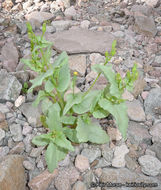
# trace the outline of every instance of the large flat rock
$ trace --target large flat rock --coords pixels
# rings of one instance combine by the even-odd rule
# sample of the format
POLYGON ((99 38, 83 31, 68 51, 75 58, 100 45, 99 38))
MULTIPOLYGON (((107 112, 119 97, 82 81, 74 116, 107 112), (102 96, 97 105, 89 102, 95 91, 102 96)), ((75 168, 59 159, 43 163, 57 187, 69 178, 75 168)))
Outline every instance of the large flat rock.
POLYGON ((46 37, 49 41, 53 42, 54 49, 61 52, 61 51, 65 51, 69 54, 88 53, 99 53, 103 54, 107 51, 110 51, 112 46, 112 43, 114 39, 114 36, 107 32, 102 32, 94 31, 79 29, 73 29, 65 31, 60 31, 53 34, 47 34, 46 37))

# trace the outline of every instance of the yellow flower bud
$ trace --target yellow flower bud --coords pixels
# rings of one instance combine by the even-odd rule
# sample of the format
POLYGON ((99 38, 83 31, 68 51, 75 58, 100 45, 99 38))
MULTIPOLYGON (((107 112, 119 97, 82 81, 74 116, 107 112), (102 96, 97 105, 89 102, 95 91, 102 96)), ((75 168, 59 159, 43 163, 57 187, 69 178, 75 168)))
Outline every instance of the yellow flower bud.
POLYGON ((76 76, 78 75, 78 72, 74 71, 76 72, 72 73, 76 76))

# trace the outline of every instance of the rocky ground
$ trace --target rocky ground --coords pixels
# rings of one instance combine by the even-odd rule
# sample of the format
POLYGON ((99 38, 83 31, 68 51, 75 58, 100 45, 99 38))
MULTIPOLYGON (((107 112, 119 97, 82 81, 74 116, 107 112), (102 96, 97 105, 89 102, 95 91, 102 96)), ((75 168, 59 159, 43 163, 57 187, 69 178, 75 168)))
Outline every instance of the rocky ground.
MULTIPOLYGON (((102 190, 113 189, 128 190, 132 189, 157 190, 161 190, 161 10, 161 0, 82 0, 80 7, 73 2, 66 0, 47 1, 35 0, 0 0, 0 161, 0 190, 83 190, 102 190), (104 61, 104 54, 106 50, 110 50, 113 39, 117 39, 117 53, 112 61, 115 70, 120 72, 123 77, 127 69, 131 69, 135 61, 138 65, 140 76, 135 85, 134 93, 125 92, 124 97, 127 101, 129 122, 128 133, 128 140, 124 142, 118 130, 114 127, 112 119, 105 119, 100 122, 109 135, 111 140, 110 143, 102 145, 96 145, 85 143, 75 147, 75 152, 69 153, 65 159, 59 163, 59 167, 52 174, 48 173, 44 159, 44 151, 45 147, 36 147, 31 143, 31 139, 36 135, 45 132, 39 120, 40 113, 40 109, 32 107, 32 102, 36 96, 32 94, 25 95, 22 91, 23 84, 33 77, 33 73, 28 70, 24 71, 24 67, 20 60, 22 57, 27 58, 30 53, 30 45, 27 35, 26 22, 27 20, 31 22, 35 32, 40 32, 42 22, 48 20, 46 38, 54 43, 52 54, 52 60, 63 50, 67 51, 69 55, 69 61, 71 70, 79 73, 77 85, 82 91, 88 89, 91 82, 95 77, 95 73, 91 69, 91 65, 100 63, 104 61), (153 185, 153 187, 128 187, 127 183, 133 182, 142 182, 146 185, 153 185), (92 182, 96 184, 101 183, 106 183, 105 187, 91 187, 92 182), (122 187, 116 187, 115 183, 123 183, 122 187), (107 187, 111 183, 113 183, 113 188, 107 187)), ((102 76, 97 83, 96 88, 99 89, 105 86, 105 80, 102 76)))

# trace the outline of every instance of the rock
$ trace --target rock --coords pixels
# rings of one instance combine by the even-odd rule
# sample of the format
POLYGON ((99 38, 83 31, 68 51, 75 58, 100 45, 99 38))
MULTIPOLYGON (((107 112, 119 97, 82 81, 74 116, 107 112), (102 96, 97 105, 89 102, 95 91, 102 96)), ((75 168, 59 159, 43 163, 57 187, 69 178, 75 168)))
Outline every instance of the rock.
POLYGON ((151 143, 151 138, 152 138, 149 133, 148 130, 148 128, 146 126, 142 125, 141 124, 136 122, 130 121, 128 127, 127 133, 127 137, 133 145, 134 144, 140 145, 139 144, 141 143, 145 143, 150 145, 151 143))
POLYGON ((97 177, 100 177, 102 174, 102 168, 97 168, 94 172, 97 177))
POLYGON ((105 57, 98 53, 94 53, 90 54, 90 57, 89 58, 91 62, 91 65, 100 64, 104 63, 105 61, 105 57))
POLYGON ((32 127, 27 124, 28 125, 24 125, 23 127, 22 134, 26 136, 27 134, 31 133, 32 129, 32 127))
POLYGON ((146 155, 150 155, 156 157, 156 153, 153 151, 147 148, 145 152, 146 155))
POLYGON ((122 95, 122 98, 129 101, 133 101, 134 100, 134 96, 128 91, 126 89, 122 95))
POLYGON ((66 167, 70 165, 70 158, 69 154, 67 154, 64 160, 60 161, 59 164, 60 167, 66 167))
POLYGON ((161 56, 156 56, 155 58, 155 62, 159 65, 161 66, 161 56))
POLYGON ((92 182, 96 182, 95 176, 92 170, 89 170, 88 172, 83 175, 83 182, 86 184, 87 188, 88 190, 89 188, 90 187, 92 182))
POLYGON ((160 0, 146 0, 146 2, 145 0, 146 4, 150 6, 155 8, 155 6, 156 8, 158 4, 159 5, 160 0))
POLYGON ((22 96, 22 95, 18 97, 15 102, 15 107, 19 107, 21 104, 25 102, 25 96, 22 96))
POLYGON ((27 119, 30 125, 35 127, 35 126, 39 127, 42 126, 40 119, 41 111, 39 110, 41 110, 40 106, 36 107, 32 106, 32 103, 24 103, 20 106, 19 110, 20 109, 22 113, 27 119))
POLYGON ((107 132, 109 136, 111 141, 114 141, 112 140, 118 141, 122 139, 122 136, 120 132, 117 128, 108 127, 107 130, 107 132))
POLYGON ((22 154, 24 150, 25 149, 24 144, 25 143, 21 142, 19 143, 10 150, 10 154, 22 154))
POLYGON ((129 151, 126 145, 122 145, 120 146, 116 146, 114 153, 114 159, 112 161, 112 166, 115 167, 119 168, 120 167, 125 167, 125 156, 129 151))
POLYGON ((54 18, 54 15, 50 13, 46 12, 33 11, 35 12, 31 12, 31 13, 26 15, 25 18, 29 21, 34 20, 41 24, 45 21, 50 20, 54 18))
POLYGON ((133 160, 130 156, 129 157, 127 153, 125 156, 125 160, 127 168, 130 170, 134 171, 138 166, 138 165, 135 160, 133 160))
POLYGON ((56 32, 56 28, 52 26, 46 26, 46 32, 51 33, 52 33, 56 32))
POLYGON ((88 29, 90 25, 90 21, 87 20, 83 20, 80 25, 81 28, 84 29, 88 29))
POLYGON ((31 141, 34 136, 33 134, 27 134, 25 138, 24 137, 23 141, 25 145, 25 150, 26 152, 30 152, 32 148, 31 143, 31 141))
POLYGON ((89 163, 88 158, 84 157, 86 156, 81 155, 77 155, 76 159, 75 160, 75 167, 81 172, 83 172, 90 168, 90 167, 89 163))
POLYGON ((161 88, 155 88, 151 90, 150 91, 144 102, 145 111, 146 115, 150 115, 154 118, 159 118, 160 113, 159 115, 157 112, 157 108, 158 110, 161 106, 161 100, 160 102, 161 96, 161 88))
POLYGON ((10 130, 11 133, 13 137, 12 137, 15 142, 18 142, 22 140, 23 138, 22 133, 22 129, 20 124, 17 124, 13 123, 13 124, 9 126, 10 130))
MULTIPOLYGON (((105 184, 111 182, 111 183, 115 183, 128 184, 126 185, 133 183, 134 185, 132 189, 135 190, 140 189, 144 189, 141 183, 141 182, 146 184, 149 183, 155 183, 157 185, 158 183, 158 186, 153 187, 151 187, 155 190, 158 190, 158 187, 159 185, 160 187, 160 182, 156 178, 150 177, 148 177, 144 175, 138 174, 134 172, 129 171, 127 168, 122 168, 118 169, 112 168, 105 168, 102 170, 102 174, 100 178, 100 182, 105 184), (135 183, 139 183, 140 185, 138 188, 137 186, 136 188, 135 183)), ((126 188, 125 186, 126 189, 129 187, 127 186, 126 188)), ((149 190, 150 188, 146 189, 149 190)), ((130 189, 131 186, 129 186, 130 189)), ((120 188, 123 189, 123 187, 120 188)), ((118 189, 117 187, 116 189, 118 189)))
POLYGON ((6 131, 8 131, 8 124, 6 120, 5 120, 1 122, 0 123, 0 129, 2 129, 6 131))
POLYGON ((77 181, 74 185, 72 189, 73 190, 87 190, 87 188, 85 184, 81 181, 77 181))
POLYGON ((139 101, 140 100, 135 100, 131 102, 126 102, 127 107, 127 111, 129 119, 135 121, 142 122, 140 121, 145 121, 145 114, 143 109, 139 101))
POLYGON ((76 11, 74 7, 75 6, 72 6, 68 8, 64 11, 64 15, 67 17, 75 17, 76 15, 76 11))
POLYGON ((155 152, 156 153, 156 157, 161 161, 161 143, 159 142, 160 143, 155 143, 151 146, 149 147, 150 149, 151 150, 155 152))
POLYGON ((30 154, 30 158, 31 157, 37 158, 42 152, 44 148, 44 146, 40 146, 42 147, 34 148, 33 148, 30 154))
POLYGON ((34 164, 29 161, 25 160, 24 162, 23 160, 23 166, 26 168, 24 169, 30 170, 34 170, 34 164))
POLYGON ((144 89, 146 85, 146 84, 145 80, 140 77, 135 81, 134 86, 134 88, 132 94, 133 94, 136 99, 137 97, 137 96, 141 94, 144 89))
POLYGON ((104 157, 106 161, 110 163, 112 163, 113 156, 114 150, 110 148, 108 144, 104 144, 103 146, 102 144, 101 150, 102 148, 102 153, 103 159, 104 157))
POLYGON ((73 30, 64 31, 55 33, 55 34, 46 35, 48 40, 54 43, 54 48, 60 51, 66 51, 70 54, 77 53, 92 53, 97 52, 103 54, 107 51, 110 51, 112 46, 112 41, 113 43, 114 38, 112 35, 107 32, 101 32, 85 30, 78 29, 80 30, 73 30))
POLYGON ((8 41, 2 48, 1 52, 2 58, 3 68, 10 72, 11 72, 15 71, 18 63, 19 56, 18 51, 13 42, 12 41, 8 41))
POLYGON ((8 146, 2 146, 4 147, 0 147, 0 159, 7 155, 9 153, 9 149, 8 146))
POLYGON ((4 139, 5 135, 5 131, 0 128, 0 142, 4 139))
POLYGON ((0 103, 2 103, 8 101, 15 101, 18 97, 20 93, 22 86, 16 78, 17 77, 11 76, 13 75, 8 74, 6 70, 0 70, 0 103))
POLYGON ((101 152, 99 148, 96 148, 94 147, 90 149, 88 148, 84 148, 81 153, 81 155, 82 155, 88 158, 89 162, 90 163, 91 163, 96 159, 100 157, 101 157, 101 152))
POLYGON ((71 55, 73 56, 69 56, 69 63, 70 69, 74 72, 76 71, 77 72, 82 76, 84 76, 86 71, 86 56, 84 55, 71 55))
POLYGON ((97 165, 93 168, 102 168, 106 167, 111 166, 111 162, 109 162, 104 158, 101 157, 98 161, 97 165))
POLYGON ((52 172, 54 173, 50 173, 46 170, 42 172, 42 173, 35 177, 28 183, 29 187, 33 190, 46 190, 49 186, 51 182, 58 174, 58 170, 56 169, 52 172))
POLYGON ((161 142, 161 123, 157 123, 159 124, 156 124, 150 128, 150 134, 152 135, 152 139, 153 143, 156 142, 161 142))
POLYGON ((72 166, 71 166, 67 168, 61 168, 59 171, 58 175, 55 179, 55 187, 59 190, 69 190, 71 189, 71 185, 75 183, 79 178, 79 172, 72 166))
POLYGON ((9 155, 5 157, 4 158, 0 163, 0 190, 25 190, 26 188, 26 181, 25 172, 22 164, 23 160, 23 157, 18 155, 9 155))
POLYGON ((55 28, 56 28, 56 31, 61 31, 68 30, 71 26, 73 22, 68 20, 55 20, 57 21, 52 21, 51 25, 55 28))
POLYGON ((118 38, 123 38, 125 35, 125 33, 121 31, 117 31, 113 33, 114 36, 118 38))
POLYGON ((4 104, 1 104, 0 102, 0 110, 2 114, 5 114, 9 112, 10 111, 8 107, 4 104))
POLYGON ((142 156, 138 159, 139 163, 141 166, 141 168, 142 172, 146 174, 147 175, 152 176, 156 176, 161 173, 161 163, 156 157, 149 155, 145 155, 143 156, 142 156))
POLYGON ((0 122, 3 122, 5 119, 5 114, 0 111, 0 122))

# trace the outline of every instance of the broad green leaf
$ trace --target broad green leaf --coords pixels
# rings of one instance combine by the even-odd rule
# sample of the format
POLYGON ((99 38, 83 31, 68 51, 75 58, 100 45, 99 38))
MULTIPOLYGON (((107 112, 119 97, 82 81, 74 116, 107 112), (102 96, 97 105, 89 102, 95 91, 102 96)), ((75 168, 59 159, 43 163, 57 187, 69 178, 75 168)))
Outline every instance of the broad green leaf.
POLYGON ((83 99, 80 103, 76 104, 73 106, 73 110, 75 113, 82 114, 87 112, 92 108, 93 110, 93 108, 97 102, 96 103, 97 98, 100 94, 100 91, 90 91, 84 99, 83 97, 83 99))
POLYGON ((53 69, 54 69, 59 66, 61 66, 59 65, 63 63, 62 62, 66 59, 68 59, 68 56, 66 52, 62 52, 57 58, 52 65, 53 69))
POLYGON ((73 146, 72 146, 70 141, 67 140, 65 134, 64 136, 63 132, 59 131, 58 130, 56 136, 53 140, 54 144, 55 144, 60 147, 71 151, 75 151, 74 150, 73 146))
POLYGON ((63 115, 64 115, 71 109, 73 105, 78 104, 81 102, 82 98, 82 93, 78 93, 79 94, 75 94, 73 97, 73 94, 68 94, 67 97, 67 101, 65 102, 67 102, 65 106, 63 111, 63 115))
POLYGON ((68 57, 66 57, 63 61, 64 63, 61 68, 58 76, 58 81, 57 79, 58 83, 57 89, 59 92, 63 92, 68 88, 70 81, 70 72, 68 64, 68 57))
POLYGON ((77 137, 77 133, 76 129, 72 129, 67 127, 64 127, 63 130, 64 133, 67 138, 71 141, 75 143, 79 143, 79 141, 77 137))
POLYGON ((53 70, 51 69, 49 70, 45 73, 40 74, 39 76, 32 80, 30 80, 33 85, 31 87, 28 91, 28 92, 32 92, 33 89, 38 86, 42 85, 43 80, 52 75, 53 74, 53 70))
POLYGON ((42 112, 46 115, 47 115, 49 108, 49 107, 53 105, 53 103, 47 98, 46 98, 42 101, 41 106, 42 112))
POLYGON ((48 116, 46 118, 46 122, 48 126, 51 131, 56 130, 56 131, 60 131, 64 130, 62 128, 62 124, 60 118, 60 111, 61 111, 60 107, 58 103, 57 103, 53 104, 53 105, 49 107, 48 114, 48 116))
POLYGON ((72 116, 62 116, 61 118, 61 122, 68 125, 73 125, 76 121, 76 117, 72 116))
POLYGON ((36 99, 32 104, 33 106, 37 106, 41 100, 43 100, 47 95, 45 92, 45 91, 40 90, 36 99))
POLYGON ((107 117, 109 114, 109 112, 105 110, 100 107, 92 113, 93 117, 97 118, 98 119, 107 117))
POLYGON ((99 65, 97 64, 93 66, 92 69, 100 73, 101 72, 103 73, 105 77, 110 83, 110 94, 117 97, 118 98, 122 97, 121 96, 121 92, 119 90, 118 85, 116 79, 116 74, 114 73, 112 69, 112 65, 108 65, 104 66, 105 65, 99 65))
POLYGON ((32 143, 38 146, 45 146, 50 143, 50 134, 44 134, 36 136, 32 139, 32 143))
POLYGON ((81 142, 87 142, 89 141, 93 143, 102 144, 107 143, 109 140, 109 138, 106 133, 101 127, 98 123, 97 125, 95 124, 90 122, 90 123, 83 122, 85 121, 80 117, 78 119, 76 131, 77 131, 77 137, 80 143, 81 142))
POLYGON ((116 104, 112 104, 109 100, 105 99, 101 99, 99 102, 99 104, 103 109, 108 111, 108 112, 112 114, 115 119, 119 129, 124 139, 126 139, 126 133, 128 126, 128 120, 127 111, 126 104, 124 103, 116 104))
POLYGON ((54 169, 56 169, 58 165, 58 162, 64 159, 68 151, 60 147, 59 147, 51 142, 50 142, 49 146, 48 146, 45 154, 45 158, 48 168, 49 172, 51 172, 52 173, 54 169))
POLYGON ((50 80, 49 78, 46 82, 45 87, 45 91, 49 93, 53 91, 55 87, 54 85, 50 80))

